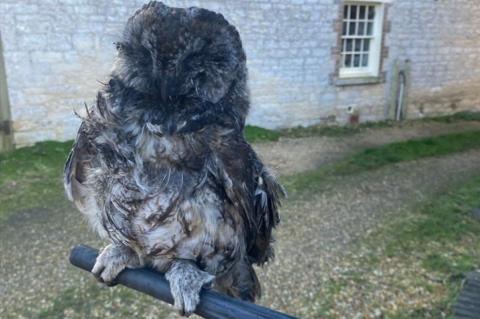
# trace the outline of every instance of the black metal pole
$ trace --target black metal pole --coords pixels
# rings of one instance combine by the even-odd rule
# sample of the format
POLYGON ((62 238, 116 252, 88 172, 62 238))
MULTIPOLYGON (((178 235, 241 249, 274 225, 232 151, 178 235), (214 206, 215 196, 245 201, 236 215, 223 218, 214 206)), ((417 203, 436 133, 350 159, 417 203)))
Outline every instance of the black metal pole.
MULTIPOLYGON (((208 319, 291 319, 295 319, 295 317, 282 313, 251 303, 232 298, 214 291, 203 289, 201 293, 201 300, 195 312, 196 314, 208 319)), ((149 269, 126 269, 121 272, 117 278, 117 282, 130 288, 147 294, 170 304, 174 303, 170 290, 169 284, 164 275, 149 269)), ((70 255, 70 262, 77 267, 90 272, 94 265, 98 252, 96 249, 84 245, 80 245, 73 248, 70 255)))

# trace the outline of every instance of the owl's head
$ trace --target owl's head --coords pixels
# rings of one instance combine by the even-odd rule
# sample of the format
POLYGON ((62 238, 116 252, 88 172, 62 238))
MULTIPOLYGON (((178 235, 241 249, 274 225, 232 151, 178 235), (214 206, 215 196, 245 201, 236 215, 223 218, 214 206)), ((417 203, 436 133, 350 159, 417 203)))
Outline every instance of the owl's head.
POLYGON ((136 12, 128 21, 121 41, 117 43, 118 57, 112 74, 122 81, 124 85, 158 100, 165 104, 173 104, 182 99, 193 99, 214 104, 229 96, 230 91, 238 89, 238 85, 244 87, 246 79, 245 55, 239 35, 235 28, 226 21, 222 15, 204 9, 194 8, 183 9, 169 7, 159 2, 153 1, 136 12))

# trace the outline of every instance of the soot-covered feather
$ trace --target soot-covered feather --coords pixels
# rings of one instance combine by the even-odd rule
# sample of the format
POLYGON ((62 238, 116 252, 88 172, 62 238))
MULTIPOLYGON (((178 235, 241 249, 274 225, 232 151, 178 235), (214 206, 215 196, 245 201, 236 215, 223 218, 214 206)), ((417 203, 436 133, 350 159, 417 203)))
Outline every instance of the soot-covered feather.
POLYGON ((97 95, 96 103, 89 108, 80 128, 75 144, 65 167, 65 186, 68 196, 87 217, 95 230, 112 244, 106 247, 97 261, 95 273, 101 281, 110 282, 125 267, 138 267, 147 264, 168 274, 176 306, 186 314, 190 313, 198 301, 198 290, 214 278, 216 288, 237 297, 253 301, 261 292, 252 264, 263 264, 273 256, 272 231, 279 221, 278 208, 283 190, 246 141, 243 133, 249 102, 246 81, 247 77, 246 60, 238 32, 219 14, 197 8, 182 9, 169 7, 154 1, 137 11, 128 21, 123 35, 117 44, 118 55, 110 78, 97 95))

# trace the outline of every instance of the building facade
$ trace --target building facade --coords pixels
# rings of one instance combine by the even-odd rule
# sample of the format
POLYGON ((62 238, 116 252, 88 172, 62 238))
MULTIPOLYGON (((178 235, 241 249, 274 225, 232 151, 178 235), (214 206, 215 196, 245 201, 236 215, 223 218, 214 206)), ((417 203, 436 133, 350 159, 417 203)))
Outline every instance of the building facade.
MULTIPOLYGON (((247 54, 252 107, 248 120, 252 124, 269 128, 277 128, 324 123, 347 123, 352 113, 358 114, 360 121, 373 121, 394 118, 432 116, 466 110, 480 110, 480 1, 468 0, 351 0, 195 0, 165 0, 166 4, 179 7, 198 6, 220 12, 239 30, 247 54)), ((0 27, 3 56, 0 60, 0 89, 1 104, 0 123, 10 121, 14 144, 21 146, 44 140, 68 140, 74 137, 80 121, 72 111, 82 112, 85 103, 92 103, 96 92, 110 70, 115 54, 114 46, 128 17, 146 1, 134 0, 0 0, 0 27)))

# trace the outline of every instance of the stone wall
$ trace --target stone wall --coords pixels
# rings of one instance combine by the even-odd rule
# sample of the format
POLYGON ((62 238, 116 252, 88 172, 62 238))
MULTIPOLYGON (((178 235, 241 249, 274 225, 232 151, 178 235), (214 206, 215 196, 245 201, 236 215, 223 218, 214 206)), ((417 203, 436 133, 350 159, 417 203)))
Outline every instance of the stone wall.
POLYGON ((391 59, 389 59, 388 66, 394 63, 394 59, 407 59, 411 61, 411 87, 409 91, 409 98, 408 113, 410 117, 416 117, 428 115, 437 115, 466 110, 480 110, 480 1, 463 0, 451 1, 425 1, 404 0, 395 2, 390 11, 391 29, 391 36, 387 37, 386 41, 390 51, 391 59))
MULTIPOLYGON (((391 31, 385 36, 388 53, 383 62, 386 82, 373 85, 339 87, 331 84, 331 74, 335 72, 335 55, 331 52, 337 40, 334 21, 339 18, 339 0, 258 0, 226 1, 204 0, 195 1, 169 0, 166 4, 177 6, 200 6, 220 12, 239 29, 247 53, 253 107, 248 121, 253 124, 273 128, 331 122, 345 123, 347 116, 347 108, 352 106, 360 110, 361 121, 383 119, 390 94, 390 70, 395 61, 409 59, 411 68, 408 104, 408 116, 415 117, 476 108, 480 105, 477 95, 480 79, 480 2, 469 0, 445 1, 393 0, 389 6, 387 19, 391 31)), ((109 72, 115 53, 113 43, 118 37, 127 18, 146 1, 136 0, 0 0, 0 30, 3 43, 12 116, 15 133, 15 143, 20 146, 47 139, 66 140, 74 137, 79 121, 73 114, 73 110, 81 111, 85 103, 91 103, 101 82, 109 72)))

